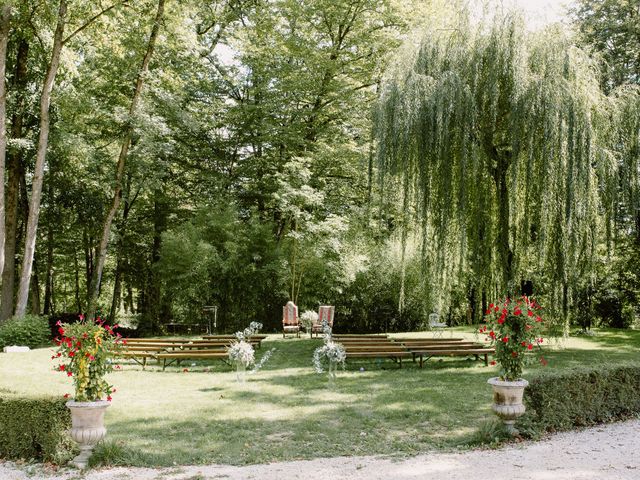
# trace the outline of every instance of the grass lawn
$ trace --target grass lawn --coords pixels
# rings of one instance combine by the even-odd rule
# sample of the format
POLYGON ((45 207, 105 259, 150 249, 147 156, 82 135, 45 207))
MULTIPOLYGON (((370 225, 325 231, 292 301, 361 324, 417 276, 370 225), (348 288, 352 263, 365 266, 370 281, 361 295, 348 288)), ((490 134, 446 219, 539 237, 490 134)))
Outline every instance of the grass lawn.
MULTIPOLYGON (((137 365, 124 365, 122 370, 112 373, 108 380, 118 388, 107 414, 108 442, 96 449, 98 462, 142 466, 163 466, 212 463, 243 464, 331 456, 379 454, 408 455, 435 449, 463 448, 471 443, 484 422, 491 419, 491 390, 486 380, 497 373, 497 367, 487 367, 481 362, 451 358, 429 360, 422 370, 408 360, 400 370, 391 360, 350 361, 345 371, 339 371, 335 386, 328 389, 327 376, 314 373, 311 363, 312 352, 322 341, 318 339, 284 339, 274 335, 265 340, 259 354, 270 348, 277 348, 272 357, 259 373, 247 376, 247 384, 239 385, 231 368, 220 362, 170 367, 164 372, 152 363, 145 372, 137 365)), ((532 364, 525 371, 525 378, 533 376, 537 370, 591 364, 637 361, 640 348, 640 331, 597 331, 594 337, 572 337, 561 347, 548 347, 544 354, 549 363, 547 367, 532 364)), ((73 393, 69 378, 52 369, 51 348, 20 354, 0 354, 0 393, 7 391, 55 394, 73 393)), ((452 334, 474 338, 469 330, 457 329, 452 334)))

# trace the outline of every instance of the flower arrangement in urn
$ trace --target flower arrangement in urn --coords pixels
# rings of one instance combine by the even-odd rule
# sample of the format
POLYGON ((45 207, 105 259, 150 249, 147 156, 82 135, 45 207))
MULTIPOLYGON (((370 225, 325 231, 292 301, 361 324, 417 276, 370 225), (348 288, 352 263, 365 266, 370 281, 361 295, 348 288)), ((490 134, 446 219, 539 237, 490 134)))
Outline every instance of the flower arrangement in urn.
MULTIPOLYGON (((533 299, 524 296, 516 300, 508 298, 495 304, 491 303, 485 313, 485 325, 480 328, 480 333, 485 334, 496 350, 495 357, 501 367, 500 380, 509 381, 516 381, 521 379, 526 354, 539 347, 543 342, 542 332, 544 323, 540 314, 541 306, 533 299)), ((544 357, 540 360, 545 363, 544 357)), ((492 365, 497 363, 493 360, 492 365)))
POLYGON ((110 326, 98 318, 94 321, 86 320, 81 314, 79 323, 63 325, 57 322, 59 336, 55 339, 58 349, 51 359, 59 362, 55 369, 73 378, 75 390, 74 399, 66 403, 71 412, 72 420, 71 437, 79 444, 81 453, 71 462, 79 468, 86 468, 93 447, 107 434, 104 425, 104 415, 115 389, 105 380, 105 375, 113 370, 112 355, 123 342, 120 335, 114 332, 118 325, 110 326))
MULTIPOLYGON (((500 376, 489 379, 488 383, 492 385, 494 393, 494 403, 491 409, 504 421, 508 432, 513 435, 517 434, 514 424, 516 419, 524 413, 525 407, 522 401, 524 389, 528 385, 527 381, 521 378, 527 354, 535 349, 540 351, 540 346, 543 342, 542 332, 543 326, 543 321, 540 313, 541 307, 535 300, 523 296, 515 300, 507 298, 495 304, 491 303, 485 313, 486 324, 480 328, 480 333, 484 333, 495 348, 495 357, 501 368, 500 376)), ((546 364, 546 360, 540 356, 541 363, 546 364)), ((495 366, 496 361, 490 363, 495 366)))
POLYGON ((99 318, 94 321, 86 320, 81 314, 79 323, 61 325, 63 324, 57 322, 59 336, 54 340, 58 347, 57 352, 51 359, 62 362, 57 365, 56 369, 73 378, 75 390, 74 400, 78 402, 90 402, 102 400, 111 400, 111 394, 116 391, 105 379, 105 375, 113 370, 112 355, 123 342, 120 335, 114 331, 119 325, 110 326, 99 318))

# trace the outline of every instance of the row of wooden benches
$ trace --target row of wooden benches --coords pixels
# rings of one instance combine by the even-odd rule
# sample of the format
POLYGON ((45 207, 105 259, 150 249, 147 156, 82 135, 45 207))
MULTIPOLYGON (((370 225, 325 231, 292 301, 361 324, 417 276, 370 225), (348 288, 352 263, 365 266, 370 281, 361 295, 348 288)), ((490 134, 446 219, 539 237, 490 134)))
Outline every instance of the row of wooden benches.
MULTIPOLYGON (((347 358, 390 358, 401 367, 403 358, 411 358, 414 362, 418 360, 421 369, 425 361, 434 356, 473 356, 477 359, 483 358, 485 365, 488 365, 488 355, 495 352, 493 348, 486 348, 481 344, 458 338, 391 338, 385 335, 334 335, 332 339, 344 345, 347 358)), ((117 352, 120 357, 132 359, 145 368, 149 358, 163 362, 163 370, 170 365, 185 360, 219 359, 226 361, 228 357, 227 349, 236 338, 231 335, 212 335, 197 339, 126 339, 125 347, 117 352)), ((249 340, 254 348, 259 348, 266 335, 255 335, 249 340)))
POLYGON ((488 365, 488 355, 496 351, 492 348, 487 348, 482 344, 458 338, 391 338, 384 335, 334 335, 333 340, 344 345, 347 358, 392 358, 401 368, 403 358, 410 358, 415 362, 418 358, 421 369, 425 361, 432 357, 441 356, 473 356, 477 359, 483 358, 485 365, 488 365))
MULTIPOLYGON (((179 363, 183 360, 221 359, 225 362, 228 357, 227 349, 236 338, 234 335, 208 335, 200 339, 151 339, 147 338, 141 339, 130 338, 123 341, 123 347, 114 353, 121 357, 131 359, 145 368, 149 358, 163 362, 163 371, 168 366, 174 363, 179 363)), ((266 335, 254 335, 248 341, 255 348, 259 348, 266 335)))

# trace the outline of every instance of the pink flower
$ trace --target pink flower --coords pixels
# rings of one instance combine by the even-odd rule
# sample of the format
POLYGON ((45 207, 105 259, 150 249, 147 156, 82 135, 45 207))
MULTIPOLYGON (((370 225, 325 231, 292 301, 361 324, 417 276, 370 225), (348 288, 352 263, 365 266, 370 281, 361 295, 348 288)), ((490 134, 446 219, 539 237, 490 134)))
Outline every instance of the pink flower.
POLYGON ((79 317, 80 321, 84 321, 85 317, 84 314, 80 314, 79 317))

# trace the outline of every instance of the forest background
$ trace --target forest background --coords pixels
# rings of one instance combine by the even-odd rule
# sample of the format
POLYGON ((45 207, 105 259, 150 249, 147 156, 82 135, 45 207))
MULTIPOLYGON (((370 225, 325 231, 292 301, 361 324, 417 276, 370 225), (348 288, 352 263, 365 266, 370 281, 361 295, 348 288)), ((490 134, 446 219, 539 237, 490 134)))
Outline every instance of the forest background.
MULTIPOLYGON (((428 314, 437 309, 450 325, 478 323, 487 304, 506 292, 487 285, 466 249, 444 242, 437 249, 456 267, 437 269, 432 240, 421 228, 424 213, 399 176, 383 174, 377 111, 389 66, 410 55, 422 31, 453 35, 470 15, 465 2, 378 0, 237 0, 25 1, 2 2, 0 24, 0 73, 5 79, 0 97, 0 156, 7 180, 0 194, 0 224, 4 224, 0 324, 13 316, 97 312, 146 332, 160 333, 166 323, 207 323, 204 306, 217 305, 218 330, 232 331, 256 319, 270 332, 280 326, 282 305, 291 298, 302 311, 323 304, 336 305, 336 326, 343 331, 404 331, 423 328, 428 314)), ((636 92, 640 77, 640 11, 635 0, 579 0, 570 13, 573 32, 566 34, 553 27, 529 35, 566 35, 598 65, 598 95, 627 99, 622 146, 608 158, 608 167, 598 184, 598 214, 594 224, 590 261, 571 268, 558 283, 551 264, 529 269, 510 280, 509 293, 529 292, 538 296, 560 333, 572 325, 632 327, 639 315, 640 229, 639 175, 640 107, 636 92)))

